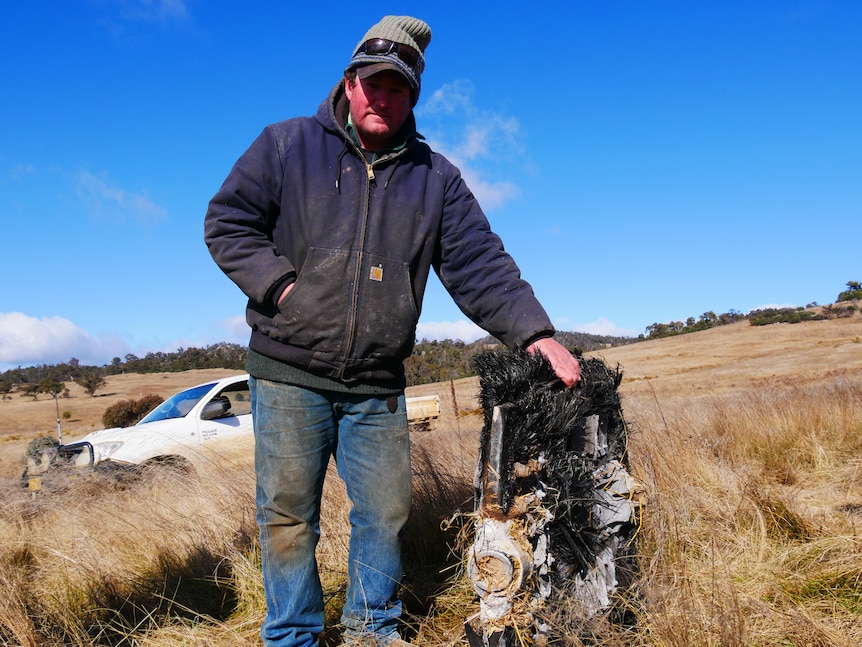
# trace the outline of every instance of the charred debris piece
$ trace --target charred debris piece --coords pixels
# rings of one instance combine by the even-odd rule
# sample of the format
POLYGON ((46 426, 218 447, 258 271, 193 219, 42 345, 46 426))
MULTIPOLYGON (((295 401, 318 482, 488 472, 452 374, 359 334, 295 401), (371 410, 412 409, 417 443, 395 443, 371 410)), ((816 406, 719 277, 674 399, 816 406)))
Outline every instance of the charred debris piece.
POLYGON ((550 627, 545 619, 556 602, 565 601, 565 607, 586 620, 611 609, 618 588, 628 586, 634 577, 634 542, 644 498, 642 488, 628 472, 627 435, 618 389, 623 375, 600 360, 579 358, 583 380, 576 389, 566 389, 544 358, 521 351, 488 351, 474 359, 480 382, 480 401, 484 414, 479 460, 474 480, 476 505, 474 515, 475 536, 467 554, 467 572, 480 603, 480 612, 464 624, 472 647, 500 647, 548 643, 550 627))

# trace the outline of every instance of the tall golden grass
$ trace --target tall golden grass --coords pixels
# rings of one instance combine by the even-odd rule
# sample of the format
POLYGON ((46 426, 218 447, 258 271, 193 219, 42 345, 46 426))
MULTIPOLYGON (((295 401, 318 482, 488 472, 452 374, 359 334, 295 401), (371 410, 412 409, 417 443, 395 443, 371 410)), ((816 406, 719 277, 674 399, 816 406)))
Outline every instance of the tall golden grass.
POLYGON ((644 644, 677 645, 862 645, 862 474, 862 376, 829 379, 823 382, 701 398, 674 409, 637 408, 635 417, 640 430, 632 439, 632 457, 651 494, 648 514, 639 543, 644 575, 639 588, 645 600, 638 635, 644 644))
MULTIPOLYGON (((636 545, 640 572, 633 588, 620 594, 629 622, 623 625, 600 618, 585 623, 564 599, 548 606, 546 616, 561 644, 620 646, 856 646, 862 644, 862 374, 859 318, 848 322, 811 322, 756 331, 745 324, 604 351, 605 360, 623 367, 624 414, 631 429, 629 448, 633 471, 646 487, 649 498, 636 545)), ((64 491, 32 494, 9 479, 0 496, 0 645, 135 645, 147 647, 259 644, 258 630, 264 611, 254 517, 251 462, 236 461, 188 476, 155 472, 135 481, 97 474, 71 482, 64 491)), ((465 645, 462 622, 478 610, 455 551, 463 513, 470 509, 480 418, 475 413, 475 379, 423 387, 416 394, 435 389, 443 400, 444 419, 437 431, 414 434, 414 512, 405 539, 405 594, 407 633, 417 645, 465 645)), ((328 597, 326 645, 337 645, 348 532, 347 505, 343 488, 334 473, 327 484, 319 562, 328 597)))

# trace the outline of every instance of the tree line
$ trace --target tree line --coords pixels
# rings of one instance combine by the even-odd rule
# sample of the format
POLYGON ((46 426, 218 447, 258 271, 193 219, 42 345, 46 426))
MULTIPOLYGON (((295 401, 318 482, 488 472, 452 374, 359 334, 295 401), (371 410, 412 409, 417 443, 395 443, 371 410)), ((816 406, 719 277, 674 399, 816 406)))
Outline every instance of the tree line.
POLYGON ((798 323, 806 321, 851 317, 859 310, 855 302, 862 299, 862 283, 854 281, 847 281, 848 289, 839 293, 835 304, 820 306, 815 302, 802 307, 766 308, 753 310, 745 314, 732 310, 727 313, 717 315, 712 311, 704 313, 697 319, 690 317, 684 322, 676 321, 665 323, 654 323, 646 327, 646 335, 639 337, 654 339, 703 330, 747 319, 751 325, 759 326, 777 323, 798 323))
MULTIPOLYGON (((91 396, 104 386, 106 377, 126 373, 178 372, 196 369, 221 368, 242 371, 246 368, 247 347, 235 344, 221 343, 201 348, 182 348, 175 352, 154 352, 141 357, 128 353, 124 359, 117 357, 104 366, 84 366, 75 357, 63 363, 12 369, 0 374, 0 394, 7 394, 14 390, 23 395, 38 398, 41 393, 57 398, 68 394, 67 382, 75 382, 91 396)), ((408 386, 473 376, 472 358, 475 354, 494 344, 500 344, 492 336, 470 343, 450 340, 432 341, 424 339, 416 344, 413 354, 405 363, 408 386)), ((585 352, 599 348, 631 342, 634 338, 608 336, 571 332, 559 332, 556 336, 563 345, 574 351, 585 352)))
POLYGON ((16 368, 0 373, 0 394, 8 394, 14 389, 24 395, 37 398, 40 393, 56 397, 68 391, 64 383, 73 382, 79 385, 91 396, 104 385, 107 376, 129 373, 179 372, 196 369, 217 368, 245 370, 247 349, 239 344, 220 343, 202 348, 181 348, 174 352, 154 352, 141 357, 128 353, 124 359, 115 356, 110 363, 102 366, 83 365, 77 358, 71 358, 68 362, 16 368))
MULTIPOLYGON (((64 363, 13 369, 0 373, 0 394, 5 398, 13 389, 25 396, 37 398, 42 393, 58 398, 69 394, 65 384, 71 382, 78 384, 91 396, 104 385, 106 376, 128 373, 178 372, 195 369, 220 368, 244 371, 246 366, 247 348, 238 344, 220 343, 201 348, 181 348, 174 352, 154 352, 141 357, 129 353, 122 359, 116 356, 109 364, 102 366, 84 366, 75 357, 64 363)), ((835 304, 820 306, 812 302, 805 307, 758 309, 745 314, 733 310, 719 315, 709 311, 696 318, 690 317, 683 322, 653 323, 638 338, 560 331, 555 334, 556 339, 572 352, 583 353, 638 341, 694 332, 745 320, 754 325, 766 325, 774 323, 796 323, 809 320, 853 316, 858 310, 856 302, 862 298, 862 282, 847 281, 847 290, 840 292, 835 304)), ((499 343, 491 335, 471 343, 449 340, 421 340, 415 346, 413 354, 405 361, 405 368, 408 386, 458 379, 475 375, 472 360, 477 353, 499 343)))
MULTIPOLYGON (((487 336, 469 344, 461 341, 445 340, 440 341, 424 339, 416 345, 412 354, 405 362, 405 373, 408 386, 459 379, 475 375, 473 364, 473 358, 477 353, 502 344, 493 337, 487 336)), ((631 337, 599 335, 577 332, 566 332, 558 331, 554 336, 561 344, 576 354, 629 343, 637 340, 631 337)))

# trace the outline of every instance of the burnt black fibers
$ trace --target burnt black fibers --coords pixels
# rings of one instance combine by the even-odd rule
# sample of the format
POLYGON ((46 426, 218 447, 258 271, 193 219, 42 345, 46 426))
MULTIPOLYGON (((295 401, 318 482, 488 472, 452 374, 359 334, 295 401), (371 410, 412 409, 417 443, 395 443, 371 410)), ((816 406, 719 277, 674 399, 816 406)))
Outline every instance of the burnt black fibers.
MULTIPOLYGON (((480 466, 485 462, 494 406, 506 406, 506 422, 502 446, 499 503, 505 515, 518 496, 524 492, 541 488, 548 491, 554 518, 549 525, 550 550, 554 557, 554 588, 564 590, 568 579, 576 575, 586 575, 606 541, 591 525, 591 512, 596 503, 593 474, 611 461, 618 461, 628 468, 627 433, 618 390, 622 377, 619 367, 610 368, 600 358, 579 359, 582 377, 580 385, 574 389, 566 388, 543 357, 510 350, 482 352, 473 360, 481 383, 479 399, 485 413, 479 462, 480 466), (602 440, 600 448, 591 447, 584 429, 590 416, 599 416, 602 440), (515 475, 515 463, 526 465, 536 461, 543 463, 543 468, 523 479, 515 475)), ((634 522, 617 529, 618 544, 628 555, 633 553, 632 542, 636 529, 634 522)), ((618 565, 619 580, 630 580, 632 573, 620 574, 618 565)))

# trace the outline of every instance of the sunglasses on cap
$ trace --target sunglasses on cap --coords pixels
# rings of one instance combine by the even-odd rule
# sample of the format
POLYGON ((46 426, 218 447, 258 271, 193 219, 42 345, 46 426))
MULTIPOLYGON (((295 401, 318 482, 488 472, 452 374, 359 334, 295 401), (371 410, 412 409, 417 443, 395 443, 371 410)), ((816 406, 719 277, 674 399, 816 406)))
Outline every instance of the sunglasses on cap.
POLYGON ((421 74, 424 70, 425 63, 421 54, 414 48, 408 45, 382 38, 375 38, 367 41, 360 46, 357 53, 363 52, 368 55, 383 56, 393 54, 404 63, 416 69, 421 74))

